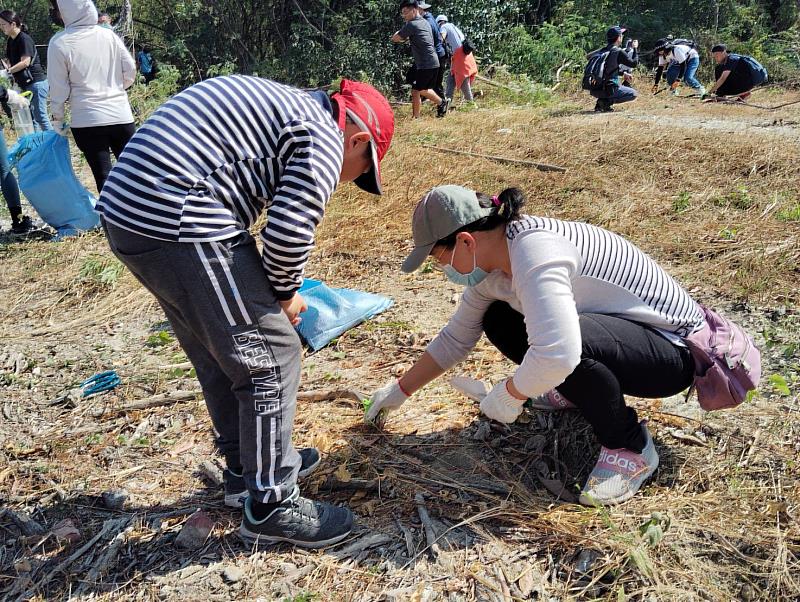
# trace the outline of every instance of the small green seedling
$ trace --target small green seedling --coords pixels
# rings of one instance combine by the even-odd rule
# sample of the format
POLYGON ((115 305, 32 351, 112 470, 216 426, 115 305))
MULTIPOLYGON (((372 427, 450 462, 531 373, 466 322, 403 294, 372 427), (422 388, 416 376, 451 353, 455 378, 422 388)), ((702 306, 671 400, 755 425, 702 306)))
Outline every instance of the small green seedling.
POLYGON ((382 429, 385 423, 387 415, 386 409, 382 409, 375 418, 374 421, 369 421, 366 419, 366 415, 373 403, 372 399, 368 397, 364 397, 361 401, 364 410, 365 416, 365 421, 369 422, 378 428, 382 429))

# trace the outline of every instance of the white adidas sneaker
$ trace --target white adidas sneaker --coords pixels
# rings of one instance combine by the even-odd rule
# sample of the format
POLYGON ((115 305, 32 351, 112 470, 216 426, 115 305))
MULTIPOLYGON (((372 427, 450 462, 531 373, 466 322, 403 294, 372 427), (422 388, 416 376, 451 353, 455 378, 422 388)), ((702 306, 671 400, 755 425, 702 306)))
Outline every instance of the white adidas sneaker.
POLYGON ((583 489, 579 500, 581 504, 593 506, 618 504, 631 498, 638 492, 642 485, 655 471, 659 463, 659 458, 650 435, 646 427, 646 421, 642 421, 641 426, 644 432, 646 443, 640 455, 628 449, 609 449, 602 446, 599 458, 583 489))

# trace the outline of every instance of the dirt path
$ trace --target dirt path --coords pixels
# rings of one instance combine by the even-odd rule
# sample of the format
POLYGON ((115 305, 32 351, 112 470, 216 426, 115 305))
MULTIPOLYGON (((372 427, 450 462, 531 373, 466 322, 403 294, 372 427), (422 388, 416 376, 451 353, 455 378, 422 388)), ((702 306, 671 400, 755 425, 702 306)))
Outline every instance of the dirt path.
MULTIPOLYGON (((643 95, 636 103, 619 105, 613 113, 599 115, 587 111, 576 117, 579 122, 601 119, 608 119, 610 124, 619 119, 635 121, 654 125, 660 128, 675 128, 687 130, 703 129, 713 132, 738 133, 796 139, 800 138, 800 104, 788 106, 771 111, 743 105, 700 103, 697 99, 663 97, 659 99, 643 95)), ((776 106, 788 101, 783 97, 779 100, 762 98, 756 103, 765 106, 776 106)))

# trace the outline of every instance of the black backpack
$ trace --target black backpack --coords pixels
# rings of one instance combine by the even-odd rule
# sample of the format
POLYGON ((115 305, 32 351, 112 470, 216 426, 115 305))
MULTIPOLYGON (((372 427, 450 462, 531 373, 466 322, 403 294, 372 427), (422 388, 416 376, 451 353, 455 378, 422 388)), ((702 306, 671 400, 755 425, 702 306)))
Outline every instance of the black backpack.
POLYGON ((475 51, 475 47, 473 41, 469 38, 465 37, 463 41, 462 46, 465 55, 471 54, 475 51))
POLYGON ((610 50, 603 50, 591 56, 585 68, 582 83, 582 88, 591 92, 600 92, 605 90, 607 81, 605 74, 605 68, 606 62, 610 54, 610 50))
POLYGON ((671 41, 671 46, 680 45, 684 45, 689 47, 693 49, 698 49, 698 45, 695 41, 691 39, 681 38, 676 38, 671 41))

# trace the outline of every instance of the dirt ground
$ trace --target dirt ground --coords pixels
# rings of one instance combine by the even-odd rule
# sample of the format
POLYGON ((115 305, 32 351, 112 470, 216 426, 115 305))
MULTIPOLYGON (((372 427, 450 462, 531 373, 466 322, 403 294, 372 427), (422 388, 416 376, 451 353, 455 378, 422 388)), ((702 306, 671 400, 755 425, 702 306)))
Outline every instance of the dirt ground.
MULTIPOLYGON (((236 535, 240 514, 223 505, 208 419, 190 366, 153 301, 109 254, 100 233, 63 241, 0 239, 0 598, 10 600, 594 600, 800 600, 800 315, 797 311, 800 249, 799 104, 773 112, 742 106, 702 105, 687 99, 648 97, 608 115, 594 115, 586 98, 568 94, 544 106, 489 106, 453 111, 446 119, 413 121, 400 109, 396 142, 384 165, 386 196, 379 201, 343 185, 331 203, 307 274, 328 283, 392 296, 396 305, 304 360, 302 391, 330 392, 352 387, 368 393, 408 367, 454 311, 458 290, 435 273, 400 274, 399 263, 410 243, 408 217, 416 199, 435 183, 459 183, 492 193, 514 183, 529 194, 529 212, 596 223, 629 237, 668 267, 700 300, 722 310, 753 332, 764 351, 764 377, 758 396, 735 410, 705 415, 693 399, 629 400, 649 425, 662 461, 657 472, 633 500, 617 508, 585 508, 574 501, 595 459, 599 447, 586 423, 574 413, 526 413, 508 429, 489 422, 442 378, 423 390, 390 418, 383 432, 363 424, 360 404, 343 396, 299 402, 294 443, 319 447, 324 462, 302 485, 303 493, 349 505, 358 515, 357 527, 345 543, 312 553, 283 546, 251 551, 236 535), (113 368, 123 383, 109 394, 59 399, 84 379, 113 368), (455 156, 426 145, 563 165, 567 173, 544 173, 526 166, 455 156), (177 537, 198 509, 212 524, 209 536, 186 548, 177 537)), ((484 341, 454 373, 496 381, 513 369, 484 341)), ((770 106, 800 98, 800 94, 764 90, 752 100, 770 106)))

